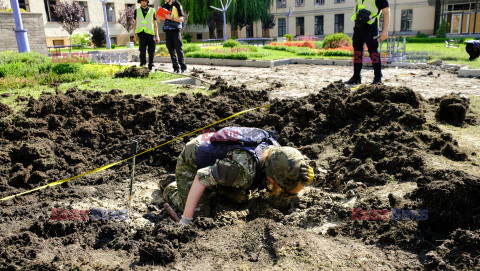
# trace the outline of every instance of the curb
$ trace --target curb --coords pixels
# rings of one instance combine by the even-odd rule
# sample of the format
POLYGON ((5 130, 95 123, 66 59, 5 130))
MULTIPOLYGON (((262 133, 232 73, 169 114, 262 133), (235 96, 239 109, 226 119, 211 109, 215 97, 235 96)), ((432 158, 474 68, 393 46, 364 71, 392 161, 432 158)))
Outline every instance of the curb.
POLYGON ((465 67, 461 68, 460 68, 458 72, 458 77, 480 77, 480 69, 469 69, 465 67))
POLYGON ((188 77, 184 78, 181 78, 164 81, 162 81, 162 83, 167 84, 184 85, 186 84, 191 85, 201 85, 202 82, 199 80, 194 78, 188 77))

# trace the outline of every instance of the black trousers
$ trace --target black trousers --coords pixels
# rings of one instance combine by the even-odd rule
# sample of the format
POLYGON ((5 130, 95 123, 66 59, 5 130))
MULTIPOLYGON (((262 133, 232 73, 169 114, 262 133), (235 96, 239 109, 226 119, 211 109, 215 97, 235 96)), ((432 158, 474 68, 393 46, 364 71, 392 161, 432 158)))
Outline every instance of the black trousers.
POLYGON ((166 35, 166 46, 168 50, 171 57, 172 64, 175 71, 179 71, 180 67, 182 71, 187 69, 187 67, 185 63, 184 53, 183 52, 182 45, 183 45, 181 36, 180 34, 180 30, 176 30, 172 31, 165 31, 166 35))
POLYGON ((378 51, 380 35, 379 34, 377 21, 371 25, 367 24, 364 26, 359 28, 355 27, 354 29, 353 38, 354 60, 353 58, 354 66, 354 76, 360 78, 363 65, 363 60, 364 44, 366 44, 371 58, 375 77, 382 77, 381 66, 381 59, 380 55, 378 51))
POLYGON ((155 52, 156 43, 155 40, 155 36, 153 35, 148 34, 144 32, 141 32, 137 34, 139 41, 140 63, 141 67, 142 66, 146 64, 146 55, 147 49, 148 47, 148 52, 149 58, 148 67, 151 68, 153 67, 153 63, 155 52))

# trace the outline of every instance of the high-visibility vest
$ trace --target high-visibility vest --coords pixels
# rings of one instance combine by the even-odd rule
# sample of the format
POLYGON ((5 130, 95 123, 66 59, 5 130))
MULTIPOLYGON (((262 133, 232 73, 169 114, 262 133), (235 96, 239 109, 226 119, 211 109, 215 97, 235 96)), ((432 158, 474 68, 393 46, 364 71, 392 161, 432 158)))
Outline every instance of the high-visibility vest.
POLYGON ((352 22, 356 20, 357 12, 362 9, 366 9, 370 11, 371 13, 371 18, 367 23, 371 25, 372 24, 374 23, 376 19, 380 16, 382 11, 378 9, 376 5, 375 0, 356 0, 356 5, 354 10, 354 14, 351 18, 352 22))
POLYGON ((141 7, 137 9, 137 17, 136 15, 137 22, 136 26, 135 33, 139 33, 143 31, 148 34, 153 35, 154 35, 154 21, 153 17, 155 12, 153 8, 149 8, 149 10, 145 17, 143 15, 142 9, 141 7))

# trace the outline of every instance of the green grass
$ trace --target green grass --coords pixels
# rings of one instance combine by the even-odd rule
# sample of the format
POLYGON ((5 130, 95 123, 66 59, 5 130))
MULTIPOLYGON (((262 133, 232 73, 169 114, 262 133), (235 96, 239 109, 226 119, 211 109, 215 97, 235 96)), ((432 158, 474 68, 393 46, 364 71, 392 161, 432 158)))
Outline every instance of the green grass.
MULTIPOLYGON (((144 79, 138 78, 122 78, 102 77, 97 79, 85 80, 79 80, 67 83, 63 83, 58 86, 58 89, 64 92, 69 89, 76 86, 80 89, 88 89, 103 92, 107 92, 113 89, 119 89, 123 91, 123 94, 130 94, 135 95, 140 94, 143 96, 152 97, 164 95, 175 95, 180 92, 194 93, 199 92, 204 94, 208 94, 212 93, 204 88, 198 88, 186 89, 175 85, 163 84, 162 81, 183 77, 183 76, 166 73, 157 72, 156 74, 151 73, 149 77, 144 79)), ((7 92, 11 94, 11 97, 0 97, 0 102, 6 104, 15 110, 19 110, 23 108, 27 102, 21 102, 17 101, 17 96, 32 97, 36 99, 44 92, 49 93, 55 93, 55 88, 45 85, 37 85, 29 87, 14 89, 7 92)))
MULTIPOLYGON (((449 48, 445 47, 445 43, 407 43, 406 48, 406 52, 424 52, 428 54, 429 61, 430 60, 440 59, 444 62, 455 64, 460 64, 469 66, 470 68, 480 69, 480 60, 469 61, 469 56, 465 49, 466 46, 465 43, 460 43, 458 48, 449 48)), ((382 48, 386 48, 386 44, 384 44, 382 48)))

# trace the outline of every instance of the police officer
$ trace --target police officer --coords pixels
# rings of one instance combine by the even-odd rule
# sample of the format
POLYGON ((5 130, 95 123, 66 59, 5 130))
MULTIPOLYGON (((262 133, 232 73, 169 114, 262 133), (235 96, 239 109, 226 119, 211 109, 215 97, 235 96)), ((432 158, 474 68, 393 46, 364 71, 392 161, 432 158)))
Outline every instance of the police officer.
POLYGON ((184 53, 182 47, 183 44, 181 35, 182 23, 184 22, 182 5, 176 0, 166 0, 164 5, 161 7, 170 12, 171 13, 164 16, 166 17, 163 29, 166 34, 166 45, 170 55, 173 67, 175 73, 179 73, 181 68, 181 73, 185 73, 187 69, 185 62, 184 53))
POLYGON ((374 79, 371 85, 381 83, 382 74, 381 69, 381 58, 378 49, 379 45, 378 36, 378 19, 383 11, 384 18, 383 28, 380 39, 383 41, 388 38, 388 32, 390 13, 389 4, 387 0, 356 0, 356 5, 352 19, 355 23, 353 37, 354 59, 353 57, 354 67, 354 74, 349 80, 344 83, 349 84, 361 84, 361 74, 363 59, 364 44, 366 44, 371 58, 374 71, 374 79))
POLYGON ((150 70, 152 70, 156 44, 160 41, 158 33, 158 27, 156 22, 155 13, 155 9, 148 7, 148 0, 139 0, 141 7, 136 9, 134 16, 134 42, 137 43, 139 41, 140 62, 140 66, 146 65, 146 53, 148 48, 149 59, 148 68, 150 70))
POLYGON ((241 203, 248 199, 248 191, 254 188, 266 188, 272 195, 279 195, 285 192, 295 195, 313 180, 314 174, 312 168, 308 166, 304 156, 297 149, 290 147, 281 147, 269 133, 261 129, 241 127, 227 127, 214 133, 205 133, 193 139, 187 143, 177 160, 176 171, 176 181, 171 183, 160 181, 160 189, 164 189, 163 194, 164 199, 178 209, 184 211, 180 223, 187 226, 193 219, 193 215, 208 215, 210 211, 207 197, 203 195, 205 190, 209 191, 214 190, 221 194, 225 194, 234 201, 241 203))

